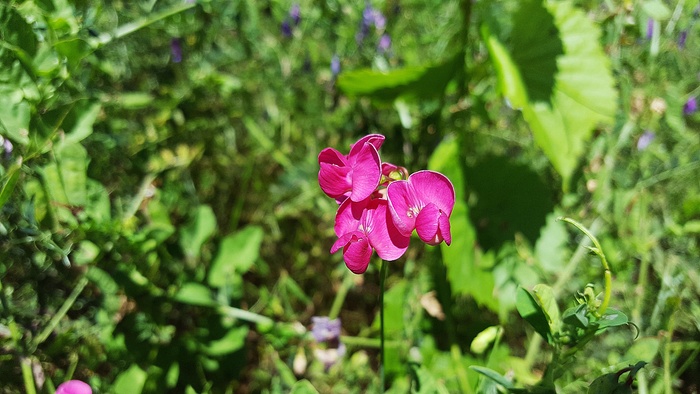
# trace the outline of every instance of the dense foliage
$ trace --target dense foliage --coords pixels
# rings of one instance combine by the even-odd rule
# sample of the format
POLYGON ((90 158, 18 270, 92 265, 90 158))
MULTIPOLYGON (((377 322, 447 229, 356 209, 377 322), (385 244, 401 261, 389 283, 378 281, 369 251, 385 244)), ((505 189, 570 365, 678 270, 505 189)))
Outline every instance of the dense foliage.
POLYGON ((698 0, 593 1, 557 0, 343 1, 165 0, 157 1, 9 0, 0 5, 0 393, 53 393, 59 384, 72 379, 87 382, 95 393, 395 392, 691 393, 700 391, 700 160, 700 29, 698 0), (340 253, 331 254, 337 205, 318 185, 319 153, 328 146, 345 153, 359 137, 375 133, 386 135, 380 157, 414 172, 425 168, 447 175, 455 189, 450 245, 430 246, 414 241, 399 260, 389 262, 386 282, 375 256, 363 276, 349 272, 340 253), (380 361, 379 310, 384 307, 385 357, 380 361))

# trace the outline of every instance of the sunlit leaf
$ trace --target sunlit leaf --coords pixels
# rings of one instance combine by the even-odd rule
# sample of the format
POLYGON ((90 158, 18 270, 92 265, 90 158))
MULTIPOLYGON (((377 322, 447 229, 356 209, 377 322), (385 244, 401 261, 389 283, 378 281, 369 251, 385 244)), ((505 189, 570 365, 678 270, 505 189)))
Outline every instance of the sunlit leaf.
POLYGON ((112 388, 112 392, 116 394, 140 394, 142 391, 148 374, 138 366, 134 364, 125 371, 118 375, 112 388))
POLYGON ((502 92, 515 108, 521 109, 532 130, 536 142, 544 152, 562 177, 564 188, 568 188, 569 181, 584 151, 584 144, 589 138, 594 127, 599 123, 611 123, 617 108, 617 96, 608 60, 599 43, 600 30, 579 10, 568 1, 548 1, 531 0, 523 2, 515 15, 510 51, 506 49, 486 28, 482 30, 487 46, 495 64, 502 92))
POLYGON ((211 266, 208 277, 208 282, 210 286, 217 287, 221 287, 231 282, 233 277, 247 272, 258 258, 260 246, 263 238, 263 229, 257 226, 249 226, 236 233, 228 236, 223 239, 220 246, 219 251, 211 266))
POLYGON ((598 320, 596 322, 598 329, 603 329, 609 327, 614 327, 624 325, 626 325, 629 321, 626 315, 620 311, 610 308, 608 308, 603 316, 598 320))
POLYGON ((4 175, 0 180, 1 184, 0 189, 0 207, 1 209, 9 199, 14 191, 17 182, 20 176, 21 172, 22 161, 21 157, 17 162, 12 164, 4 175))
POLYGON ((209 344, 204 347, 204 351, 211 356, 220 356, 229 354, 243 348, 247 334, 249 330, 247 326, 239 326, 241 327, 236 327, 230 330, 220 339, 209 342, 209 344))
POLYGON ((559 331, 561 326, 560 312, 552 288, 543 284, 538 284, 534 286, 533 291, 535 297, 538 303, 542 308, 546 315, 550 326, 550 332, 554 333, 559 331))
POLYGON ((491 369, 485 367, 477 366, 470 366, 469 368, 485 376, 499 384, 507 389, 513 388, 513 384, 503 376, 497 372, 491 369))
POLYGON ((365 69, 340 73, 337 83, 339 88, 346 94, 353 96, 367 96, 381 101, 390 102, 399 97, 412 98, 427 98, 441 95, 444 91, 446 86, 462 63, 459 55, 447 61, 433 66, 426 66, 408 67, 384 72, 365 69))
POLYGON ((191 283, 185 283, 178 291, 174 297, 175 300, 186 304, 202 306, 212 306, 217 304, 212 297, 211 290, 202 284, 190 282, 191 283))
POLYGON ((195 258, 199 256, 202 245, 213 235, 216 229, 216 218, 211 207, 207 205, 200 205, 197 208, 191 220, 182 230, 180 234, 180 244, 189 258, 195 258))
POLYGON ((533 295, 524 288, 520 287, 517 292, 516 304, 516 308, 521 316, 523 318, 534 328, 536 332, 542 336, 548 343, 551 343, 552 337, 548 320, 546 314, 533 295))
POLYGON ((318 394, 318 392, 308 380, 304 379, 299 381, 298 381, 293 385, 291 389, 290 394, 318 394))

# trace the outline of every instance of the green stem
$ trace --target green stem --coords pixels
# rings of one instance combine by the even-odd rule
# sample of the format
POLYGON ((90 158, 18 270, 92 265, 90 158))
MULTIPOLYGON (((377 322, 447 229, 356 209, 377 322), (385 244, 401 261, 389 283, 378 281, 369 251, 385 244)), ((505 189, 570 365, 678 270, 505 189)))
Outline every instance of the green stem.
POLYGON ((231 317, 250 322, 258 324, 271 325, 275 323, 273 319, 242 309, 224 305, 218 306, 218 311, 222 314, 231 317))
POLYGON ((597 255, 600 259, 604 269, 604 297, 602 302, 596 313, 599 317, 604 314, 609 304, 611 297, 612 280, 610 268, 601 246, 594 234, 592 233, 581 224, 574 220, 566 217, 562 217, 557 220, 562 220, 573 225, 585 234, 591 241, 594 245, 594 247, 588 247, 588 249, 597 255))
POLYGON ((82 277, 62 306, 52 318, 47 325, 33 341, 32 348, 35 349, 48 338, 48 337, 54 330, 61 320, 72 306, 80 294, 88 283, 88 278, 82 277))
POLYGON ((36 394, 36 389, 32 371, 30 358, 22 357, 20 360, 21 369, 24 383, 25 389, 26 394, 36 394))
POLYGON ((385 392, 385 345, 384 304, 384 297, 385 285, 388 269, 388 264, 383 260, 381 261, 380 276, 380 355, 381 359, 380 370, 380 376, 381 392, 385 392))
MULTIPOLYGON (((352 336, 341 336, 340 339, 341 342, 348 346, 364 347, 369 348, 381 348, 381 339, 352 336)), ((392 348, 398 348, 401 344, 397 341, 390 341, 386 340, 385 343, 385 347, 392 348)))
POLYGON ((103 34, 97 39, 100 46, 105 45, 116 39, 119 39, 130 34, 159 21, 192 8, 196 6, 196 2, 183 2, 183 3, 140 19, 136 21, 128 23, 117 28, 110 34, 103 34))
POLYGON ((350 274, 346 274, 344 279, 333 302, 328 318, 332 320, 338 317, 343 304, 349 290, 353 284, 353 279, 350 274))

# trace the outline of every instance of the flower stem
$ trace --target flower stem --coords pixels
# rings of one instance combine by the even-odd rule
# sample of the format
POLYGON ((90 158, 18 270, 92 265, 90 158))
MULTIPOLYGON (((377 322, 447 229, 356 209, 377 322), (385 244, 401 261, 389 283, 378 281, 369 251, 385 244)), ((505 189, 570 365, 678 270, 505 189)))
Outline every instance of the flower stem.
POLYGON ((350 274, 346 274, 333 302, 328 318, 332 320, 338 317, 343 304, 348 292, 353 284, 353 279, 350 274))
POLYGON ((69 296, 57 312, 52 318, 47 325, 34 340, 32 344, 32 349, 35 349, 47 339, 57 326, 61 320, 72 306, 88 283, 88 278, 82 277, 69 296))
POLYGON ((388 264, 383 260, 381 261, 380 276, 380 355, 381 359, 380 370, 380 376, 381 392, 384 392, 385 388, 385 336, 384 313, 384 297, 385 285, 388 269, 388 264))

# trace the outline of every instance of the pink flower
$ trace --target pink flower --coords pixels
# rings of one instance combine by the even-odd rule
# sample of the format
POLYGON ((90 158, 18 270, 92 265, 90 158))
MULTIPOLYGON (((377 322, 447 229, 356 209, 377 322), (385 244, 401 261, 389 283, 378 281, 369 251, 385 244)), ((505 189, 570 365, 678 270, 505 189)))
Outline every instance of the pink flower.
POLYGON ((349 197, 354 202, 362 201, 369 197, 376 189, 381 178, 381 163, 378 151, 384 141, 384 135, 372 134, 362 138, 352 145, 349 154, 345 156, 333 148, 327 148, 321 151, 318 158, 320 168, 319 173, 319 183, 322 190, 330 197, 334 198, 340 203, 349 197))
POLYGON ((350 199, 346 199, 340 206, 336 215, 335 232, 339 238, 333 245, 330 252, 334 253, 342 248, 344 260, 347 266, 353 273, 360 274, 365 272, 369 264, 373 251, 375 249, 381 259, 391 261, 400 258, 408 248, 410 237, 402 235, 396 228, 388 215, 387 206, 387 201, 382 199, 369 199, 359 202, 354 202, 350 199))
POLYGON ((59 385, 54 394, 92 394, 91 388, 88 384, 78 380, 71 380, 63 383, 59 385))
POLYGON ((451 242, 450 224, 449 220, 455 201, 454 187, 448 178, 437 172, 424 170, 411 174, 407 181, 397 181, 390 183, 387 189, 387 197, 392 220, 398 230, 405 236, 409 236, 415 228, 420 239, 431 245, 437 245, 444 240, 448 246, 451 242))

